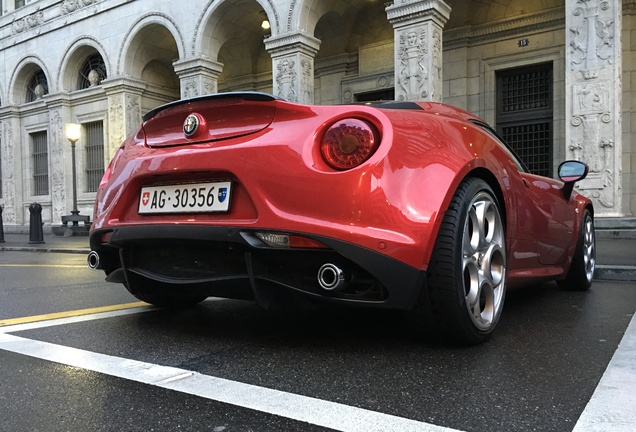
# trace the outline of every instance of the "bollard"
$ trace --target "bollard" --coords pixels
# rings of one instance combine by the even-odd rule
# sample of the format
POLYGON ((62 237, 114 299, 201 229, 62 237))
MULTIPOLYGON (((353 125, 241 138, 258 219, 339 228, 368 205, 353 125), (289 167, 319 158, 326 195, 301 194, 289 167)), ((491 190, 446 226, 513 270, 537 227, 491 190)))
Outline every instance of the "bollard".
POLYGON ((4 207, 0 206, 0 243, 5 243, 4 233, 3 228, 3 221, 2 216, 3 208, 4 207))
POLYGON ((45 243, 43 239, 43 229, 42 214, 42 206, 38 203, 33 203, 29 206, 30 218, 29 244, 38 244, 45 243))

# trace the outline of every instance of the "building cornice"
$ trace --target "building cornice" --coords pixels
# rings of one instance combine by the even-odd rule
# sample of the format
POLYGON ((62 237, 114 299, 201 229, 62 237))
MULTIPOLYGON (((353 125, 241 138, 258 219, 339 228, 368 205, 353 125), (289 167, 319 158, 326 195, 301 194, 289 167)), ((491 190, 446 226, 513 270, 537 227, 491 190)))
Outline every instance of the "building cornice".
POLYGON ((180 60, 173 62, 175 73, 181 76, 187 76, 199 74, 203 72, 207 72, 218 75, 223 71, 223 64, 206 58, 198 58, 196 59, 180 60))
POLYGON ((300 51, 312 56, 315 56, 319 49, 321 41, 314 37, 302 32, 293 32, 270 37, 265 40, 265 46, 267 51, 271 54, 284 54, 288 52, 300 51))
POLYGON ((0 17, 0 46, 15 45, 69 25, 74 22, 93 17, 100 13, 126 4, 129 0, 39 0, 0 17))
POLYGON ((623 0, 622 7, 622 9, 623 15, 627 14, 631 15, 636 14, 636 0, 623 0))
POLYGON ((462 46, 471 46, 492 42, 499 40, 503 37, 520 36, 548 30, 554 30, 563 29, 565 25, 565 12, 564 8, 555 8, 549 10, 485 24, 473 26, 467 26, 444 31, 444 49, 450 49, 462 46))
POLYGON ((387 13, 388 20, 394 25, 402 23, 407 23, 414 20, 419 20, 423 18, 431 19, 442 26, 448 21, 451 13, 451 7, 441 0, 428 0, 424 1, 400 0, 396 1, 385 9, 387 13))
POLYGON ((107 94, 117 93, 120 92, 143 93, 147 87, 147 83, 141 80, 130 77, 125 76, 111 79, 102 80, 101 85, 103 87, 107 94))

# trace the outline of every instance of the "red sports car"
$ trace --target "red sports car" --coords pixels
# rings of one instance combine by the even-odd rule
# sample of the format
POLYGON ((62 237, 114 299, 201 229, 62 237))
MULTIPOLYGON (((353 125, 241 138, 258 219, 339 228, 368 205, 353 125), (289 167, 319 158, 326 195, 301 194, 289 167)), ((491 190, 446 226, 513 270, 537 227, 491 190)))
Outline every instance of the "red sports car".
POLYGON ((148 112, 138 132, 123 143, 108 167, 98 190, 90 239, 89 267, 105 271, 108 281, 122 283, 137 298, 156 305, 169 307, 193 305, 211 296, 254 300, 265 307, 310 299, 349 305, 407 310, 423 324, 428 323, 450 339, 462 343, 479 343, 490 336, 500 318, 507 286, 554 280, 565 289, 584 290, 590 287, 596 265, 592 202, 573 190, 574 183, 586 177, 588 166, 578 161, 565 161, 559 168, 560 181, 531 174, 492 129, 480 119, 460 109, 436 103, 388 102, 369 105, 313 106, 291 103, 263 93, 227 93, 177 101, 148 112))

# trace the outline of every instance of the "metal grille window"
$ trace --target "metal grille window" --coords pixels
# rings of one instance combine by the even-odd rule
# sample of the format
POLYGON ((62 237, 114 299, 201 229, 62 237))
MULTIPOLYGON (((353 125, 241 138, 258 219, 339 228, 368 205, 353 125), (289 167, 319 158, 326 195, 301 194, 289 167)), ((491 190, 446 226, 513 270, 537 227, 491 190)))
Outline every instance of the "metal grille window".
POLYGON ((497 73, 497 131, 526 165, 531 173, 550 177, 552 173, 553 135, 552 80, 552 63, 546 63, 532 66, 501 71, 497 73))
POLYGON ((364 102, 387 101, 391 101, 395 100, 395 92, 393 88, 389 89, 381 90, 364 93, 356 94, 355 97, 356 102, 364 102))
POLYGON ((33 178, 34 182, 33 191, 33 195, 37 196, 48 195, 49 193, 49 181, 48 158, 48 152, 47 133, 44 131, 30 134, 31 138, 32 148, 33 178))
POLYGON ((85 89, 100 84, 102 80, 106 79, 106 69, 104 61, 100 54, 95 54, 88 57, 79 73, 78 89, 85 89))
POLYGON ((15 0, 15 9, 21 8, 21 7, 25 6, 25 0, 15 0))
POLYGON ((551 158, 546 156, 551 154, 551 124, 547 122, 545 123, 536 123, 524 125, 511 126, 502 128, 502 137, 510 146, 525 164, 530 172, 536 174, 546 176, 550 176, 551 170, 551 158))
POLYGON ((85 132, 86 141, 85 150, 85 168, 86 166, 85 189, 86 192, 96 192, 104 172, 104 143, 103 124, 101 120, 96 122, 86 123, 83 125, 85 132))
POLYGON ((48 94, 48 83, 44 73, 41 69, 40 71, 36 72, 31 79, 27 88, 26 102, 32 102, 38 99, 40 99, 43 95, 48 94))
POLYGON ((551 105, 551 74, 544 70, 522 72, 517 74, 503 74, 501 77, 501 85, 502 99, 501 108, 504 113, 549 108, 551 105))

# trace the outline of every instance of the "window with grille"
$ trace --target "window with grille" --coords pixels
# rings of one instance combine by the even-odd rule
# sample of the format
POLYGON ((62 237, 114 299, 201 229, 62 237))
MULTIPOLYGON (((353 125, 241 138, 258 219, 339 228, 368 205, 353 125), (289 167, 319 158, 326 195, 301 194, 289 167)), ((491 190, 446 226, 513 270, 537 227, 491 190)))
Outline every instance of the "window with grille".
POLYGON ((90 56, 87 59, 79 73, 78 84, 78 89, 85 89, 95 85, 99 85, 102 80, 106 79, 106 69, 104 61, 101 55, 97 53, 90 56))
POLYGON ((26 102, 32 102, 42 97, 43 95, 48 94, 48 83, 44 72, 41 70, 34 74, 29 83, 27 89, 26 102))
POLYGON ((97 121, 83 124, 85 132, 85 165, 86 169, 85 184, 85 192, 96 192, 104 172, 104 145, 103 122, 97 121))
POLYGON ((510 146, 525 164, 531 173, 551 177, 552 173, 553 136, 552 77, 552 63, 538 65, 501 71, 497 73, 497 131, 510 146))
POLYGON ((387 101, 391 101, 395 100, 395 93, 394 88, 388 89, 375 91, 364 93, 356 94, 355 97, 356 102, 364 102, 387 101))
POLYGON ((15 0, 15 9, 21 8, 21 7, 25 6, 25 1, 27 0, 15 0))
POLYGON ((48 195, 49 193, 49 180, 48 157, 48 152, 47 133, 44 131, 30 134, 32 147, 33 188, 33 195, 37 196, 48 195))

